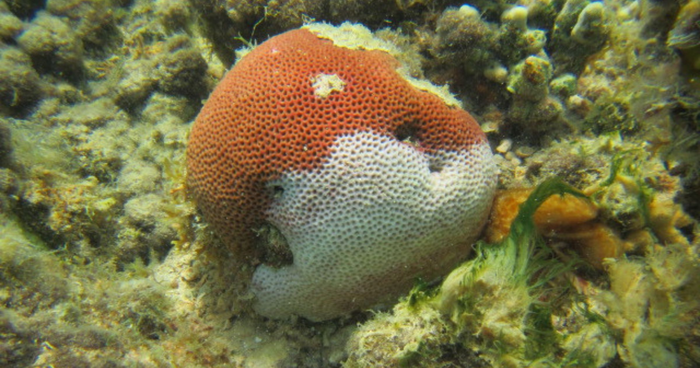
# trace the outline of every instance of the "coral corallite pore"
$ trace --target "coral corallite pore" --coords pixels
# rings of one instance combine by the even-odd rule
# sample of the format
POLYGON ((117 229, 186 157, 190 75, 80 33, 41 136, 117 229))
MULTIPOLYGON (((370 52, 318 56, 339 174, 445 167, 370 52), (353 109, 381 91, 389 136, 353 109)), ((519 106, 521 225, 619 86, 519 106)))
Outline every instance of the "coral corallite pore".
POLYGON ((205 218, 225 242, 236 250, 260 247, 260 228, 275 232, 274 242, 291 251, 291 258, 283 264, 262 263, 255 270, 250 288, 255 296, 254 309, 264 316, 280 319, 296 314, 316 322, 382 303, 408 290, 419 276, 428 281, 449 272, 467 253, 487 218, 494 192, 497 171, 486 137, 472 117, 456 105, 455 99, 428 83, 404 76, 402 65, 390 53, 393 47, 375 38, 362 26, 346 24, 338 28, 322 24, 314 24, 270 38, 238 61, 216 88, 197 118, 191 132, 188 149, 188 184, 205 218), (366 45, 354 44, 364 37, 370 39, 366 45))

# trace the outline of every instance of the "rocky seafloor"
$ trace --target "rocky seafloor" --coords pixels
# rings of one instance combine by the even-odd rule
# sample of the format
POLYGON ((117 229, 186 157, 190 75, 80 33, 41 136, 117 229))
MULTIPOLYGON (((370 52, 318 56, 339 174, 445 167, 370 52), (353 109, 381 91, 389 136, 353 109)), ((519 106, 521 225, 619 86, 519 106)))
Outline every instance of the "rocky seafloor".
POLYGON ((384 366, 469 367, 572 366, 579 367, 695 367, 700 365, 700 54, 700 1, 604 0, 435 1, 305 0, 2 0, 0 12, 0 366, 7 367, 363 367, 384 366), (507 255, 484 248, 447 278, 440 288, 420 285, 393 307, 321 323, 270 320, 254 315, 246 289, 253 267, 223 247, 199 216, 185 189, 184 157, 189 128, 207 96, 235 60, 235 50, 314 20, 334 23, 360 22, 405 51, 413 74, 448 86, 486 131, 501 168, 499 189, 533 187, 554 176, 589 195, 600 211, 597 221, 605 230, 578 229, 575 242, 565 236, 509 240, 546 242, 557 254, 519 273, 508 273, 507 255), (584 242, 586 264, 562 268, 573 246, 584 242), (533 281, 532 274, 540 275, 557 268, 544 282, 533 281), (614 242, 616 259, 602 259, 614 242), (467 274, 471 283, 455 281, 467 274))

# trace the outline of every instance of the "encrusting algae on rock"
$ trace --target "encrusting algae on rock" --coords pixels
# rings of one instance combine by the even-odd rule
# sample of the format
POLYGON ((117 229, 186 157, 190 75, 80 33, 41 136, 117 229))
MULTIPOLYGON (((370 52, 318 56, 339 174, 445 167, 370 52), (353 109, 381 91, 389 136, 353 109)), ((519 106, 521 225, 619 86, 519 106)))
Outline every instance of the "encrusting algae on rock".
POLYGON ((698 357, 698 348, 694 345, 695 327, 689 327, 700 311, 700 302, 689 295, 696 295, 700 268, 700 261, 687 257, 687 248, 677 245, 649 249, 649 261, 608 258, 603 263, 612 283, 609 289, 595 285, 575 273, 576 260, 565 262, 553 258, 554 253, 538 234, 537 218, 563 202, 574 202, 573 208, 579 208, 585 199, 581 193, 555 180, 549 180, 534 189, 520 208, 507 236, 495 244, 478 244, 476 257, 453 270, 438 287, 418 286, 389 313, 381 313, 354 332, 349 342, 350 357, 347 363, 348 367, 401 366, 439 367, 447 362, 461 366, 483 365, 501 367, 556 366, 601 367, 612 362, 617 355, 632 366, 685 366, 698 357))
POLYGON ((582 197, 580 193, 555 180, 550 180, 539 186, 523 205, 512 225, 509 235, 494 245, 480 244, 476 250, 476 257, 454 269, 434 292, 415 288, 407 298, 398 304, 390 314, 380 314, 375 320, 364 325, 354 334, 349 343, 350 353, 349 367, 410 365, 428 367, 439 366, 450 343, 455 345, 453 364, 464 366, 491 364, 495 366, 524 366, 533 362, 555 364, 555 360, 547 363, 553 347, 546 344, 553 332, 544 319, 551 313, 552 303, 544 301, 553 296, 543 290, 554 278, 562 278, 564 272, 571 269, 571 265, 564 264, 550 257, 551 252, 537 236, 533 216, 548 197, 563 194, 582 197), (417 326, 407 325, 414 330, 401 333, 405 327, 396 323, 400 318, 423 322, 417 326), (422 331, 431 327, 434 331, 428 336, 422 331), (412 343, 416 335, 423 341, 419 344, 412 343), (534 334, 525 332, 529 330, 537 330, 534 334))
MULTIPOLYGON (((291 1, 173 0, 0 0, 0 366, 109 367, 224 367, 459 366, 678 367, 700 366, 698 286, 700 271, 700 160, 697 0, 471 0, 461 3, 439 1, 309 0, 291 1), (264 49, 265 41, 312 23, 318 34, 340 29, 325 45, 355 48, 348 54, 381 55, 417 95, 433 93, 449 111, 467 110, 488 137, 498 174, 497 191, 516 193, 517 200, 491 215, 491 226, 518 223, 517 214, 540 185, 555 176, 578 191, 542 202, 539 225, 519 238, 501 226, 501 242, 484 245, 485 234, 472 235, 479 245, 466 250, 440 271, 447 279, 406 281, 408 293, 395 292, 376 308, 343 307, 342 317, 314 323, 303 317, 267 319, 251 284, 256 268, 280 270, 300 262, 287 233, 269 223, 251 226, 253 247, 228 242, 187 194, 186 149, 193 122, 226 70, 245 61, 244 54, 264 49)), ((419 192, 416 186, 401 186, 398 180, 359 191, 369 209, 398 210, 414 215, 367 223, 367 235, 381 225, 387 245, 410 236, 396 226, 410 222, 473 234, 475 227, 460 227, 441 212, 419 211, 406 205, 409 192, 419 192)), ((408 158, 427 159, 424 169, 439 180, 452 169, 434 158, 435 149, 410 123, 361 157, 368 163, 388 155, 384 147, 398 147, 408 158)), ((298 82, 310 104, 335 104, 352 91, 355 82, 339 71, 322 71, 298 82)), ((398 177, 393 167, 377 179, 358 167, 338 175, 339 188, 349 176, 376 183, 398 177)), ((281 203, 298 185, 282 179, 266 189, 281 203)), ((379 108, 369 120, 392 125, 389 117, 379 108)), ((297 152, 320 152, 310 141, 297 145, 297 152)), ((332 134, 318 128, 305 133, 330 141, 332 134)), ((403 261, 386 252, 398 271, 403 261)), ((374 98, 377 104, 407 99, 374 98)), ((361 116, 354 106, 340 112, 361 116)), ((358 143, 357 132, 343 142, 358 143)), ((462 133, 446 128, 444 137, 462 133)), ((382 135, 368 128, 364 136, 382 135)), ((326 262, 323 276, 335 266, 326 262)))

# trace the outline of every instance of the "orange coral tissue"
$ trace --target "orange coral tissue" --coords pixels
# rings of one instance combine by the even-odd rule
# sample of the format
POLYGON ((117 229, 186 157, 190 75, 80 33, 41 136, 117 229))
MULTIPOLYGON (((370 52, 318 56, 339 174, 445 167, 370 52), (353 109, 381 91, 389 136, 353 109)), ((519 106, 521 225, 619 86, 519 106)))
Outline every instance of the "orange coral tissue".
POLYGON ((418 276, 428 280, 441 276, 465 257, 486 220, 493 196, 497 172, 486 137, 472 117, 460 108, 452 96, 431 84, 404 75, 405 68, 395 59, 396 47, 376 38, 363 26, 345 24, 337 28, 322 24, 311 24, 269 39, 248 53, 228 73, 209 98, 193 125, 188 148, 188 184, 205 218, 228 245, 237 250, 261 247, 258 229, 266 229, 268 249, 288 249, 289 259, 258 265, 251 283, 256 312, 275 319, 297 314, 315 321, 328 319, 377 304, 407 291, 418 276))

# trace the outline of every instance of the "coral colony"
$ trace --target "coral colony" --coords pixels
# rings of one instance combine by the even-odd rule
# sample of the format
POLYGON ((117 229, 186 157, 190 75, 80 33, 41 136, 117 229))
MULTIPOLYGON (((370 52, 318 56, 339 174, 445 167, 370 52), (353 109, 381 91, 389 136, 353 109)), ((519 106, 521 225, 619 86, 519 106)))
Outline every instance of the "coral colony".
POLYGON ((254 229, 263 228, 290 249, 283 266, 258 265, 251 284, 259 314, 279 318, 297 314, 318 322, 373 305, 409 290, 417 276, 432 281, 465 257, 487 218, 495 187, 497 171, 485 135, 470 115, 454 105, 456 101, 427 82, 406 78, 396 69, 404 67, 388 53, 396 50, 373 38, 368 28, 344 23, 339 29, 320 24, 309 24, 303 28, 276 36, 255 48, 238 62, 217 87, 195 122, 190 138, 188 156, 189 184, 206 218, 232 247, 249 247, 257 241, 262 248, 270 248, 254 229))

